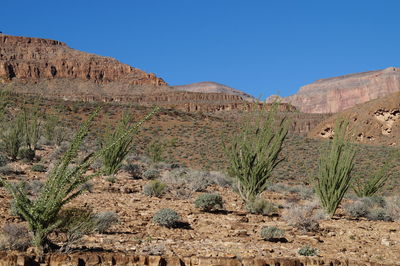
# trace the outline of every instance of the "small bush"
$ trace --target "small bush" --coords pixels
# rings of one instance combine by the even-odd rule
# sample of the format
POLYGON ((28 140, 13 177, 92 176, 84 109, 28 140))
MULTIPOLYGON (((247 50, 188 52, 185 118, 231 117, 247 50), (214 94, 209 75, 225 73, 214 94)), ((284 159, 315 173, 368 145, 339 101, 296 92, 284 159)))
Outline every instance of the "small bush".
POLYGON ((369 212, 369 208, 366 204, 366 203, 359 200, 354 202, 353 202, 344 206, 345 212, 350 216, 356 218, 365 217, 367 216, 369 212))
POLYGON ((18 224, 5 224, 2 230, 2 233, 0 237, 0 248, 2 249, 17 250, 23 251, 27 249, 31 244, 31 238, 27 229, 24 225, 18 224))
POLYGON ((8 175, 14 172, 12 168, 10 166, 6 165, 1 167, 0 168, 0 174, 3 175, 8 175))
POLYGON ((389 221, 393 220, 391 213, 384 198, 375 196, 371 197, 360 198, 344 206, 346 213, 350 216, 355 218, 359 218, 364 217, 370 220, 376 220, 389 221))
POLYGON ((175 211, 171 209, 167 208, 159 210, 155 215, 154 214, 153 220, 156 224, 170 228, 175 227, 178 223, 180 219, 180 218, 179 214, 175 211))
POLYGON ((5 153, 9 156, 12 161, 14 161, 17 159, 19 151, 23 144, 24 140, 24 136, 22 116, 19 116, 4 125, 3 126, 0 136, 4 150, 5 153))
POLYGON ((21 159, 23 159, 27 161, 33 161, 35 157, 35 151, 28 148, 21 148, 18 153, 18 157, 21 159))
POLYGON ((35 164, 37 165, 33 165, 31 169, 33 170, 31 171, 38 172, 46 172, 47 170, 45 166, 40 164, 35 164))
POLYGON ((128 164, 123 167, 124 172, 125 171, 128 172, 131 177, 131 178, 136 179, 140 179, 142 176, 142 171, 141 167, 137 164, 128 164))
POLYGON ((161 197, 165 191, 166 187, 166 185, 160 181, 158 180, 155 180, 151 181, 144 186, 143 191, 144 194, 150 197, 154 196, 157 197, 161 197))
POLYGON ((95 215, 94 214, 95 230, 96 230, 100 233, 103 233, 107 231, 111 226, 113 224, 117 222, 118 222, 118 218, 115 212, 107 211, 105 212, 101 212, 95 215))
POLYGON ((247 202, 246 208, 250 213, 254 214, 271 215, 277 211, 277 209, 274 204, 264 199, 258 198, 260 199, 257 199, 248 203, 247 202))
POLYGON ((262 238, 265 240, 270 241, 272 241, 278 239, 283 238, 285 234, 284 230, 278 228, 274 226, 270 227, 263 227, 260 233, 262 238))
POLYGON ((319 223, 317 218, 315 214, 314 213, 314 209, 316 209, 316 207, 311 205, 309 206, 302 206, 292 205, 287 211, 283 217, 287 222, 290 225, 304 232, 314 232, 319 230, 319 223))
POLYGON ((390 221, 394 220, 392 218, 387 212, 388 211, 383 208, 377 208, 369 211, 369 212, 366 216, 369 220, 378 221, 390 221))
POLYGON ((0 154, 0 167, 3 167, 7 165, 8 164, 8 160, 7 157, 2 154, 0 154))
POLYGON ((311 247, 307 245, 305 246, 300 249, 299 248, 298 254, 302 256, 317 256, 318 254, 318 250, 315 248, 311 247))
POLYGON ((164 158, 163 154, 166 148, 166 143, 156 140, 151 142, 150 142, 146 148, 146 152, 148 157, 155 163, 160 162, 164 160, 164 158))
POLYGON ((396 221, 400 221, 400 196, 395 196, 393 197, 387 198, 386 201, 387 207, 386 205, 387 213, 392 219, 396 221))
POLYGON ((158 170, 154 169, 150 169, 146 170, 143 174, 143 178, 149 180, 156 179, 160 176, 160 172, 158 170))
POLYGON ((207 212, 210 211, 223 208, 223 201, 221 196, 217 194, 206 193, 208 194, 203 194, 198 197, 195 201, 194 203, 195 207, 207 212))
POLYGON ((230 184, 228 180, 218 172, 214 172, 200 171, 184 168, 177 168, 169 172, 167 176, 162 179, 170 186, 172 192, 176 194, 179 197, 191 197, 193 192, 203 192, 211 185, 215 184, 223 186, 230 184))
POLYGON ((95 222, 93 218, 93 214, 91 209, 69 208, 61 211, 59 215, 59 220, 61 223, 57 229, 60 232, 64 233, 66 237, 66 240, 63 244, 60 250, 63 251, 68 252, 73 244, 75 244, 80 241, 83 236, 94 232, 95 228, 95 222))
POLYGON ((113 176, 108 176, 107 178, 106 176, 106 181, 110 183, 114 183, 118 180, 113 176))

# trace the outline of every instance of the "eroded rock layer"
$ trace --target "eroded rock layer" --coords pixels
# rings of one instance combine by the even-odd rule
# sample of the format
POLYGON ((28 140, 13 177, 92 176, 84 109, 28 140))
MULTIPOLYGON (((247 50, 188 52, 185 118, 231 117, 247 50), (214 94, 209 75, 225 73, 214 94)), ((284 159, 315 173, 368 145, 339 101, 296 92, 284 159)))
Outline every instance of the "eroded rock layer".
MULTIPOLYGON (((78 265, 114 265, 137 266, 157 266, 162 265, 166 266, 173 265, 192 266, 196 265, 199 266, 250 266, 273 265, 287 266, 304 265, 367 265, 362 262, 315 257, 279 258, 244 258, 240 259, 236 258, 208 257, 185 257, 187 258, 154 256, 138 255, 121 253, 91 252, 80 252, 69 254, 58 253, 46 255, 44 259, 45 264, 38 263, 34 256, 19 254, 9 254, 2 252, 0 259, 0 266, 19 266, 50 265, 55 266, 78 265)), ((385 265, 375 263, 368 262, 368 265, 372 266, 385 265)))
POLYGON ((352 140, 362 143, 384 145, 390 145, 394 146, 399 145, 400 129, 400 92, 397 92, 386 97, 370 101, 353 107, 330 117, 322 122, 309 132, 308 136, 315 138, 332 138, 334 131, 335 121, 342 119, 349 121, 349 134, 352 140))
POLYGON ((65 43, 58 41, 45 39, 13 36, 5 35, 0 34, 0 79, 4 82, 14 80, 34 82, 43 79, 56 79, 60 78, 69 79, 79 79, 83 81, 90 81, 96 83, 109 83, 115 81, 123 81, 132 85, 140 85, 163 86, 168 85, 162 79, 133 67, 123 64, 115 59, 96 55, 79 51, 68 47, 65 43))
POLYGON ((400 68, 390 67, 382 70, 347 75, 326 79, 322 79, 301 88, 298 93, 282 99, 282 101, 292 104, 302 112, 309 113, 335 113, 365 102, 375 99, 384 97, 400 90, 400 68))

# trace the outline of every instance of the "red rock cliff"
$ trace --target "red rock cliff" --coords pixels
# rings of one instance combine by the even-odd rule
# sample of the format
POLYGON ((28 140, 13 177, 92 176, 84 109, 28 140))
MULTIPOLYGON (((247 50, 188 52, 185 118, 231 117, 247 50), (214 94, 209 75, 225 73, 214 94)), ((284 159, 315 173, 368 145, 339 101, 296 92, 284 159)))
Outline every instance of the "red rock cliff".
POLYGON ((282 102, 287 102, 297 107, 301 112, 310 113, 335 113, 354 106, 361 103, 386 96, 400 90, 400 68, 391 67, 381 70, 347 75, 326 79, 322 79, 301 88, 297 94, 284 98, 282 102))
POLYGON ((53 40, 35 38, 11 36, 0 34, 0 79, 4 82, 14 80, 20 80, 37 81, 41 79, 54 79, 58 78, 77 79, 99 83, 107 83, 115 81, 123 81, 135 85, 144 85, 163 86, 168 85, 162 79, 158 78, 153 74, 149 74, 145 72, 120 62, 115 59, 87 53, 72 49, 62 42, 53 40))

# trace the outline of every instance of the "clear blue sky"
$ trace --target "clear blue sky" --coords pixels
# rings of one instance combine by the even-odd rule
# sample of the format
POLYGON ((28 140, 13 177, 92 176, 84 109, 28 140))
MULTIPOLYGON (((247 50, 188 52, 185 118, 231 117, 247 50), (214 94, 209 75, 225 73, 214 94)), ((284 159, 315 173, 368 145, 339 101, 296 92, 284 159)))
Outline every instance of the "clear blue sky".
POLYGON ((1 0, 0 31, 6 34, 48 38, 64 41, 72 48, 115 58, 123 62, 146 71, 155 73, 172 85, 177 85, 203 81, 216 81, 244 91, 258 97, 278 93, 284 96, 293 94, 302 86, 318 79, 351 73, 378 69, 399 65, 400 23, 400 1, 396 0, 293 0, 289 1, 249 0, 149 0, 103 1, 99 0, 63 1, 1 0))

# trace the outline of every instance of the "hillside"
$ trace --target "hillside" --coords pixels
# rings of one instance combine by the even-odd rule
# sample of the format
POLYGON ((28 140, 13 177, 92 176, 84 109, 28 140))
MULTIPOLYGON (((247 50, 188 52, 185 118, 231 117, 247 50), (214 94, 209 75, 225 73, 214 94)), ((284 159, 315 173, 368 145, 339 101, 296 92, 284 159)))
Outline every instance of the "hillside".
MULTIPOLYGON (((251 108, 247 100, 252 97, 239 91, 217 83, 201 83, 184 86, 171 87, 161 78, 152 73, 147 73, 139 69, 122 63, 115 59, 79 51, 69 47, 64 43, 59 41, 37 38, 12 36, 0 34, 0 89, 32 95, 39 95, 49 98, 58 98, 67 100, 82 101, 121 102, 151 106, 156 105, 186 111, 192 111, 211 112, 225 110, 245 110, 251 108)), ((291 106, 286 105, 288 110, 295 110, 291 106)))
POLYGON ((197 82, 199 83, 194 83, 185 85, 173 86, 174 89, 181 91, 195 92, 210 93, 222 93, 231 95, 235 95, 239 96, 245 100, 250 101, 255 100, 255 98, 254 97, 243 92, 227 86, 219 83, 213 82, 197 82))
MULTIPOLYGON (((381 70, 352 74, 337 77, 322 79, 308 85, 301 87, 297 93, 291 96, 282 99, 282 102, 286 102, 291 104, 298 108, 301 112, 310 113, 335 113, 365 102, 375 99, 381 98, 400 90, 400 68, 390 67, 385 69, 381 70)), ((267 100, 267 102, 272 99, 267 100)))
POLYGON ((332 134, 334 124, 337 119, 344 118, 349 121, 349 129, 352 140, 362 143, 380 145, 386 145, 397 146, 400 144, 399 140, 400 134, 400 92, 397 92, 386 97, 374 100, 361 104, 355 106, 342 112, 336 114, 321 123, 309 132, 308 136, 316 138, 329 138, 332 134))

